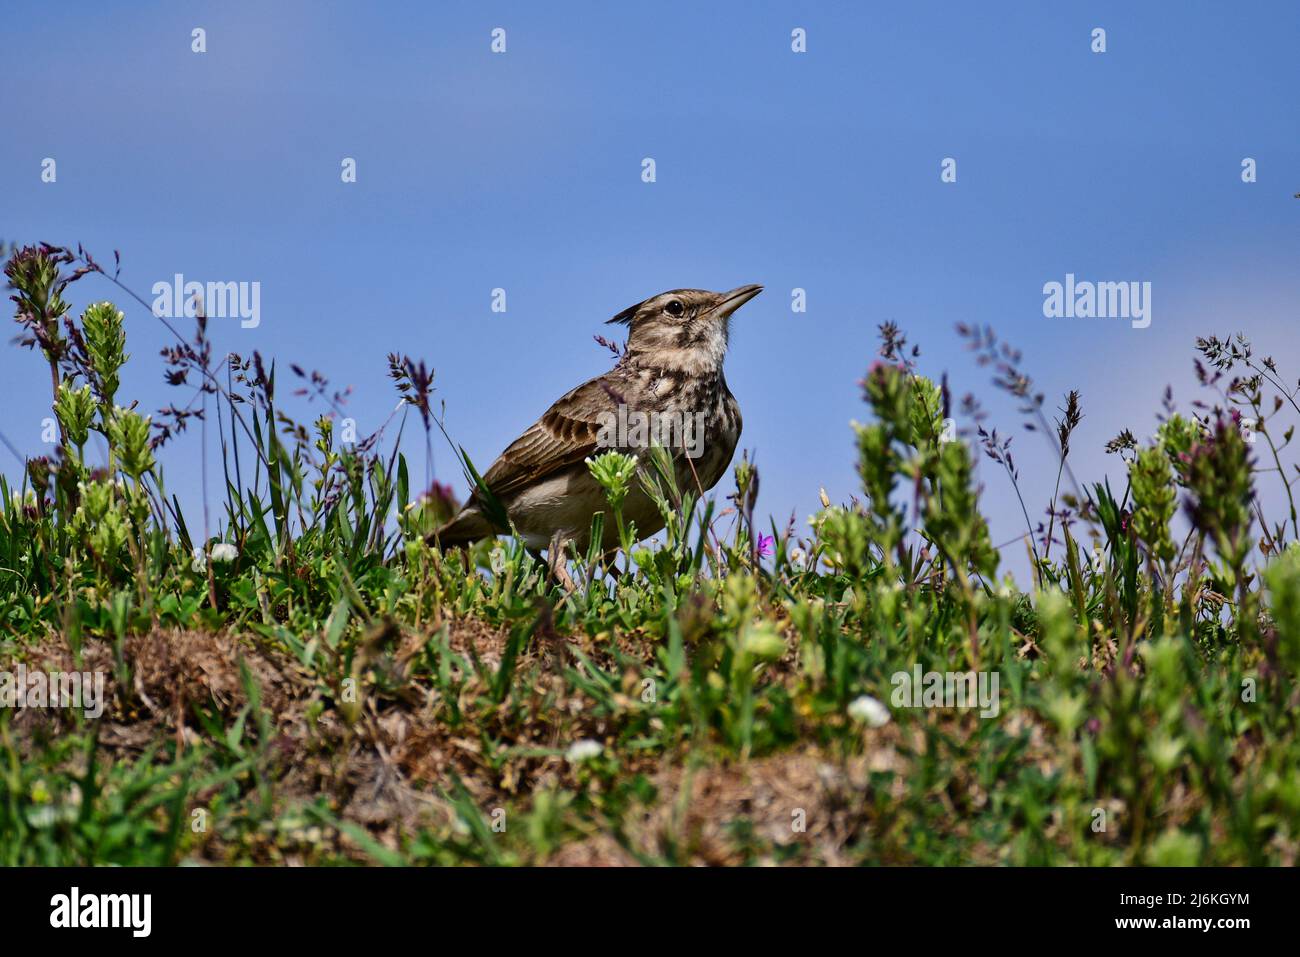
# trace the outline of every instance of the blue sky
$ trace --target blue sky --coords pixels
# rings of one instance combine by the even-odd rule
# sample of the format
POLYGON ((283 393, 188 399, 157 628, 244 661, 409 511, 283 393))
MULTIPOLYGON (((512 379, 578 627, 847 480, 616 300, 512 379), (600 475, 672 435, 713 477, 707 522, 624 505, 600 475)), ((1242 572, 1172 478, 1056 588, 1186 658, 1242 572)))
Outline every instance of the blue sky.
MULTIPOLYGON (((1041 438, 1020 431, 1014 407, 991 389, 952 331, 956 321, 990 325, 1019 348, 1048 400, 1079 387, 1086 417, 1073 443, 1080 477, 1121 473, 1100 447, 1124 426, 1147 435, 1166 382, 1184 404, 1194 396, 1191 363, 1195 336, 1244 330, 1294 378, 1299 375, 1300 227, 1300 7, 1293 3, 731 3, 151 3, 9 3, 0 60, 8 110, 0 148, 0 240, 83 243, 105 262, 121 249, 124 281, 143 294, 178 271, 190 279, 261 282, 261 325, 213 320, 216 348, 295 361, 355 390, 349 406, 363 435, 386 418, 396 400, 385 374, 385 354, 404 351, 433 365, 448 428, 482 467, 568 387, 607 368, 610 358, 590 339, 616 311, 663 289, 764 283, 768 290, 737 314, 726 371, 763 477, 759 512, 806 520, 821 485, 838 501, 858 490, 849 420, 865 417, 857 383, 876 350, 876 326, 892 319, 922 347, 922 371, 949 374, 955 392, 979 391, 999 428, 1013 433, 1033 517, 1045 507, 1055 473, 1041 438), (1082 279, 1152 282, 1152 324, 1044 318, 1042 285, 1072 272, 1082 279), (342 158, 357 159, 358 182, 340 182, 342 158), (957 183, 939 181, 944 157, 957 159, 957 183), (207 53, 191 53, 192 28, 207 30, 207 53), (1258 182, 1241 182, 1242 158, 1257 160, 1258 182), (1107 30, 1107 52, 1090 51, 1092 28, 1107 30), (791 52, 793 28, 806 29, 808 53, 791 52), (43 158, 57 160, 57 183, 40 181, 43 158), (506 29, 507 53, 490 52, 494 27, 506 29), (494 287, 507 290, 507 313, 490 311, 494 287), (807 313, 790 311, 794 287, 807 290, 807 313), (656 159, 657 182, 641 182, 642 158, 656 159)), ((168 337, 154 318, 93 277, 73 286, 75 305, 111 297, 126 309, 130 363, 122 391, 150 409, 191 398, 164 385, 158 352, 168 337)), ((25 454, 41 454, 49 375, 34 355, 0 347, 0 430, 25 454)), ((998 543, 1024 527, 1004 477, 986 460, 980 472, 998 543)), ((190 433, 164 453, 169 486, 198 507, 198 433, 190 433)), ((464 487, 445 445, 438 445, 437 476, 464 487)), ((8 476, 19 464, 1 449, 8 476)))

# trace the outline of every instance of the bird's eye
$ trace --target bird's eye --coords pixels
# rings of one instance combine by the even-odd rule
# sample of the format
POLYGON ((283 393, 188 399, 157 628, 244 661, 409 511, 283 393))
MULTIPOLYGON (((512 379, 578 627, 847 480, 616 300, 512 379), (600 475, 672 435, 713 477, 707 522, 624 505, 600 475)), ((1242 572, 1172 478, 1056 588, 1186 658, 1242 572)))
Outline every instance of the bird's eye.
POLYGON ((679 299, 674 299, 669 301, 665 307, 665 311, 670 315, 675 317, 679 317, 683 315, 685 311, 684 305, 679 299))

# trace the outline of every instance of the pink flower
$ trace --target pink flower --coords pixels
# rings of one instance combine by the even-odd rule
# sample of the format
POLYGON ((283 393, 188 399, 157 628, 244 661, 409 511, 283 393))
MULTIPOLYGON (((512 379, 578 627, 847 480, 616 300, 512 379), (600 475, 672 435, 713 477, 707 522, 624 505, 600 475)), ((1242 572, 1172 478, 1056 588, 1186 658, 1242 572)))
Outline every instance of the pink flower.
POLYGON ((760 533, 758 537, 757 548, 759 557, 767 557, 774 553, 774 537, 760 533))

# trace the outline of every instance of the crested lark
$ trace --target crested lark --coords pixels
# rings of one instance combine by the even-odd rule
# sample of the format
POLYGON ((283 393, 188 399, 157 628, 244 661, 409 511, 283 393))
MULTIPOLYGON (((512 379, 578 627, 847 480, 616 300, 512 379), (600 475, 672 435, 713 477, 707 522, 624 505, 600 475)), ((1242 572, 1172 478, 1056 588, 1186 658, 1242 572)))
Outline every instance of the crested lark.
MULTIPOLYGON (((671 452, 679 487, 700 491, 712 488, 727 470, 743 426, 738 405, 722 374, 731 315, 763 289, 760 285, 746 285, 725 293, 686 289, 665 292, 626 309, 608 322, 628 325, 627 348, 613 369, 569 391, 503 452, 482 477, 529 548, 555 547, 570 539, 586 550, 594 512, 608 509, 603 490, 589 472, 585 459, 613 448, 632 455, 644 452, 652 439, 671 452)), ((445 547, 463 545, 510 529, 493 528, 476 488, 465 506, 430 539, 445 547)), ((622 508, 626 520, 635 523, 638 539, 660 531, 664 523, 656 506, 635 479, 622 508)), ((609 550, 618 542, 614 522, 606 521, 602 547, 609 550)))

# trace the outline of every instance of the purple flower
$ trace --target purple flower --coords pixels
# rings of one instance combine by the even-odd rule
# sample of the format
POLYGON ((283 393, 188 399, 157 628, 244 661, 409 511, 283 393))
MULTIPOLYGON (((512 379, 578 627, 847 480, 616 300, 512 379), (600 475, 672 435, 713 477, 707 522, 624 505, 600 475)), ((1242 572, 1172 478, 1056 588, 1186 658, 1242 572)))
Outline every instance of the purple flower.
POLYGON ((758 537, 757 548, 758 555, 761 557, 766 557, 773 554, 774 546, 774 537, 760 533, 758 537))

